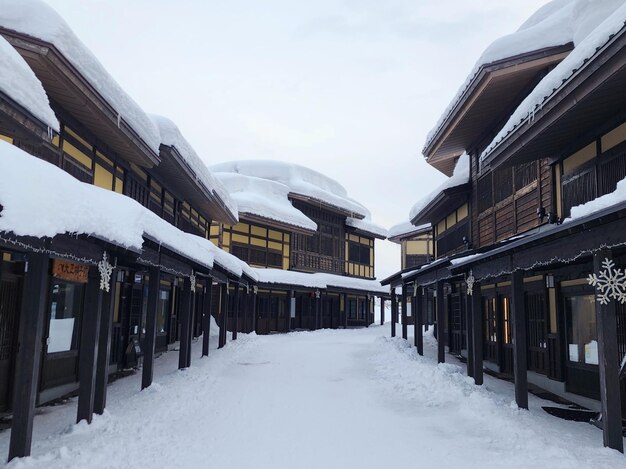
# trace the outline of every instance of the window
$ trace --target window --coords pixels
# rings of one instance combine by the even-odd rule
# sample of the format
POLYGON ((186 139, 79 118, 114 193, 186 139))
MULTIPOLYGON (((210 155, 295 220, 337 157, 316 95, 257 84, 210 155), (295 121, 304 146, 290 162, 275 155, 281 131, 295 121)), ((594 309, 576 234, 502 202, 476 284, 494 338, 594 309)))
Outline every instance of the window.
POLYGON ((598 365, 598 351, 596 323, 595 298, 593 294, 586 294, 566 297, 566 308, 568 343, 568 348, 567 352, 569 361, 580 364, 593 365, 598 365))
POLYGON ((63 352, 78 349, 79 326, 80 314, 82 307, 83 289, 82 285, 65 282, 55 281, 52 286, 52 290, 49 313, 50 322, 49 327, 49 341, 47 351, 49 353, 63 352))
POLYGON ((506 167, 504 168, 499 168, 494 172, 493 177, 493 182, 494 202, 497 203, 509 197, 513 194, 512 169, 511 167, 506 167))

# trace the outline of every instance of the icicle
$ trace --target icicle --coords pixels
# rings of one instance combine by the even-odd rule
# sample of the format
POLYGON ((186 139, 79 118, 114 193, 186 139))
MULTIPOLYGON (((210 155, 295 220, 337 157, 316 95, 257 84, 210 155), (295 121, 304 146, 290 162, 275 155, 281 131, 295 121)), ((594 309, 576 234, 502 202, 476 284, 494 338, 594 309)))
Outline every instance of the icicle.
POLYGON ((119 129, 121 125, 121 115, 119 112, 117 115, 117 125, 119 129))
POLYGON ((48 139, 50 141, 52 141, 53 137, 53 132, 51 127, 49 126, 47 127, 48 139))

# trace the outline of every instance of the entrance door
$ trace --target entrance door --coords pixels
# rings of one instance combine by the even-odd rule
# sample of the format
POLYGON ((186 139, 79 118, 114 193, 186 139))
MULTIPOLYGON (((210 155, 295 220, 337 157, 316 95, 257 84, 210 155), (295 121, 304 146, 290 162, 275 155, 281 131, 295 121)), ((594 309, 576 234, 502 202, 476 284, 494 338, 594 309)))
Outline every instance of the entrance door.
POLYGON ((496 364, 498 363, 498 341, 496 307, 496 297, 483 297, 484 340, 484 359, 496 364))
POLYGON ((528 368, 533 371, 544 374, 548 373, 547 333, 548 332, 547 325, 545 296, 543 292, 528 292, 525 297, 526 305, 528 340, 528 368))
POLYGON ((450 353, 460 355, 464 345, 463 340, 464 337, 462 323, 462 307, 461 294, 457 292, 449 295, 448 300, 449 310, 450 340, 449 345, 450 353))
POLYGON ((19 325, 19 314, 21 294, 21 278, 15 275, 8 273, 0 272, 0 413, 8 410, 11 406, 11 398, 13 382, 13 377, 17 337, 19 325))

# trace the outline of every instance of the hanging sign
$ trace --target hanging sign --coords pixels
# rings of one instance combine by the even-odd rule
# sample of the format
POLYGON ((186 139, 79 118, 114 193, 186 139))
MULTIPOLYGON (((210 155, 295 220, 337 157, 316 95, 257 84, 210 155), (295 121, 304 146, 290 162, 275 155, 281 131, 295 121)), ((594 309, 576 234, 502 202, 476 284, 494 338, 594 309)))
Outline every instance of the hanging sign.
POLYGON ((88 278, 89 266, 76 263, 64 260, 57 259, 53 259, 52 266, 52 275, 56 278, 77 283, 88 283, 88 278))

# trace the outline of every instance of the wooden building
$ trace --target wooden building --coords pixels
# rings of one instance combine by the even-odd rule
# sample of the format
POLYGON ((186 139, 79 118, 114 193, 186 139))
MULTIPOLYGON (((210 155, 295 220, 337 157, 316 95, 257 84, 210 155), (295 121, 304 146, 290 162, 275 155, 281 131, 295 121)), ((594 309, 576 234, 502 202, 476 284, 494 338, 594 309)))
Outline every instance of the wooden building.
POLYGON ((527 407, 528 382, 601 414, 605 445, 623 451, 622 418, 626 417, 626 385, 623 379, 626 350, 626 309, 623 302, 626 232, 622 224, 625 215, 626 139, 625 95, 626 71, 626 15, 622 9, 604 11, 600 21, 591 10, 581 12, 581 21, 592 21, 591 32, 577 43, 560 44, 522 52, 485 63, 480 62, 427 141, 423 152, 428 163, 451 177, 433 195, 417 203, 411 212, 412 224, 432 223, 436 260, 391 280, 391 285, 403 287, 403 301, 414 302, 421 320, 428 303, 435 311, 440 362, 445 360, 446 352, 467 358, 468 372, 481 385, 484 369, 515 381, 516 401, 521 408, 527 407))

